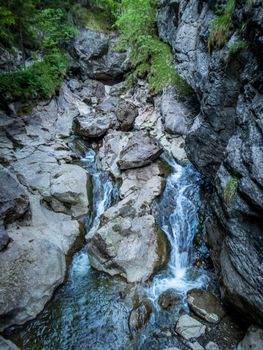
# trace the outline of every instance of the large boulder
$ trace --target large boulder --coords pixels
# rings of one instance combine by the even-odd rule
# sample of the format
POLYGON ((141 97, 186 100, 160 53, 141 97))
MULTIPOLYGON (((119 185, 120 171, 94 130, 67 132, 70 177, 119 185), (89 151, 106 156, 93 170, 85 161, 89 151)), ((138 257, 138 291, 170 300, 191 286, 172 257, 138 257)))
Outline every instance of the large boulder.
POLYGON ((108 273, 112 275, 120 275, 126 278, 130 282, 134 282, 143 281, 149 279, 156 270, 161 267, 166 260, 168 252, 167 240, 165 236, 156 225, 154 218, 151 214, 151 207, 154 200, 162 192, 162 171, 157 164, 152 164, 142 169, 132 169, 123 173, 123 181, 120 192, 122 200, 108 210, 102 215, 99 227, 95 227, 87 234, 88 244, 88 251, 91 265, 97 269, 108 273))
POLYGON ((72 221, 69 216, 52 212, 47 209, 40 204, 40 198, 36 197, 31 197, 32 218, 32 222, 24 227, 14 223, 7 228, 7 232, 11 240, 7 248, 0 253, 0 289, 0 313, 1 317, 0 326, 0 330, 14 324, 21 324, 36 317, 38 313, 42 311, 46 303, 52 296, 55 289, 63 282, 66 271, 66 261, 65 256, 73 246, 80 233, 78 221, 72 221))
POLYGON ((108 113, 113 112, 116 116, 120 125, 120 129, 123 131, 129 131, 133 126, 135 119, 138 115, 138 110, 136 106, 132 103, 123 99, 115 97, 109 97, 103 101, 98 107, 98 109, 105 113, 108 113))
POLYGON ((50 193, 52 197, 50 200, 53 210, 60 212, 71 213, 75 217, 80 217, 87 214, 89 209, 88 194, 88 187, 90 179, 88 173, 84 169, 77 165, 67 164, 63 164, 58 167, 53 173, 51 178, 51 182, 50 193))
POLYGON ((121 150, 119 159, 118 164, 121 170, 133 168, 137 168, 149 164, 158 158, 162 152, 162 148, 157 141, 152 138, 146 133, 141 131, 137 131, 132 133, 125 147, 121 150))
POLYGON ((114 113, 107 114, 99 113, 88 113, 90 114, 78 116, 74 120, 75 128, 75 132, 81 136, 87 139, 93 138, 97 138, 102 136, 111 128, 118 126, 118 122, 116 117, 114 113))
POLYGON ((138 282, 148 280, 153 274, 157 270, 163 265, 167 257, 167 251, 166 242, 164 236, 157 227, 153 216, 149 215, 145 215, 140 217, 130 217, 132 202, 127 202, 123 206, 121 202, 118 206, 108 210, 102 217, 102 222, 99 228, 93 228, 88 235, 88 250, 90 262, 92 266, 101 271, 107 272, 111 275, 119 275, 125 278, 129 282, 138 282))
POLYGON ((29 208, 29 201, 28 196, 26 190, 18 181, 15 175, 11 174, 9 170, 0 165, 0 175, 1 179, 0 186, 0 221, 4 221, 6 223, 11 222, 19 218, 24 215, 29 208))
POLYGON ((74 44, 74 54, 77 58, 81 69, 82 75, 93 79, 102 80, 108 82, 115 82, 121 80, 128 67, 127 52, 118 52, 115 48, 117 41, 115 34, 98 33, 88 29, 85 29, 79 34, 74 44))
POLYGON ((187 294, 188 305, 193 312, 198 316, 211 323, 218 323, 222 318, 226 314, 218 298, 213 294, 205 290, 197 289, 191 289, 187 294))

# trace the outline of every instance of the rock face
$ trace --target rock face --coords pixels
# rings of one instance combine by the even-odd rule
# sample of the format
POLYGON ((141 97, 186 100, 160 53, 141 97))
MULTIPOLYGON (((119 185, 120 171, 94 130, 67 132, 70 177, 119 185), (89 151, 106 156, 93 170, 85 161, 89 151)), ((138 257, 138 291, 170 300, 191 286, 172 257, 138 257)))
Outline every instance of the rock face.
POLYGON ((165 126, 165 130, 173 134, 184 135, 188 134, 193 123, 194 119, 196 115, 193 110, 187 107, 185 103, 178 101, 176 97, 176 92, 174 88, 167 88, 163 93, 161 103, 161 113, 165 126))
POLYGON ((176 326, 176 332, 180 335, 185 339, 188 340, 192 338, 197 338, 204 334, 206 329, 206 326, 201 323, 188 315, 184 315, 179 318, 179 319, 176 326))
POLYGON ((115 49, 117 39, 115 35, 110 35, 108 34, 95 32, 87 29, 88 30, 83 30, 77 38, 74 45, 74 56, 76 56, 78 60, 82 75, 83 77, 87 76, 91 78, 108 82, 114 82, 122 79, 124 74, 127 70, 127 52, 117 52, 115 49))
POLYGON ((191 310, 198 316, 204 319, 208 322, 213 323, 217 323, 221 320, 225 313, 220 302, 216 296, 209 292, 204 290, 198 289, 193 289, 187 293, 188 299, 188 303, 191 310))
MULTIPOLYGON (((158 24, 160 37, 171 45, 175 56, 177 72, 194 88, 200 104, 199 124, 187 135, 186 142, 187 155, 200 171, 209 178, 214 187, 214 192, 209 200, 209 213, 206 223, 209 244, 212 250, 213 260, 222 281, 221 292, 225 302, 230 304, 245 316, 257 323, 263 324, 263 277, 262 232, 263 196, 262 185, 263 133, 262 56, 262 43, 259 38, 263 35, 262 19, 263 9, 259 0, 255 1, 248 6, 237 5, 232 19, 234 27, 238 27, 246 17, 247 25, 243 35, 252 49, 241 50, 234 55, 230 52, 233 45, 242 39, 235 32, 223 48, 208 52, 208 37, 215 11, 215 3, 210 1, 180 1, 164 0, 159 3, 158 24)), ((176 126, 176 116, 173 122, 176 126)))

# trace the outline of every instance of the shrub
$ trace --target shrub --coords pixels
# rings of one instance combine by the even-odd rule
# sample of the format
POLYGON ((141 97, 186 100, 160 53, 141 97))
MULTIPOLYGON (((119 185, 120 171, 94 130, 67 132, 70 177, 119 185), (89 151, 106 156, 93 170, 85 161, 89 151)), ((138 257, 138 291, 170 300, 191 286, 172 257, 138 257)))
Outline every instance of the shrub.
POLYGON ((45 60, 41 62, 36 62, 26 69, 21 69, 15 72, 2 74, 0 76, 0 96, 6 101, 19 100, 22 102, 32 101, 40 99, 45 99, 52 96, 60 86, 67 71, 67 61, 64 55, 57 51, 53 51, 52 53, 45 57, 45 60))
POLYGON ((221 49, 226 43, 230 37, 230 36, 232 32, 231 28, 232 22, 232 16, 235 8, 236 0, 227 0, 227 2, 222 12, 221 10, 218 15, 214 18, 208 40, 208 49, 210 53, 215 49, 221 49))
POLYGON ((170 47, 159 39, 157 35, 156 20, 156 0, 123 0, 122 4, 116 24, 117 28, 121 29, 121 40, 118 48, 130 48, 130 59, 133 70, 131 80, 135 77, 146 77, 148 81, 150 90, 155 93, 161 91, 165 86, 172 85, 176 86, 179 94, 184 95, 190 91, 190 87, 180 78, 172 64, 172 53, 170 47))

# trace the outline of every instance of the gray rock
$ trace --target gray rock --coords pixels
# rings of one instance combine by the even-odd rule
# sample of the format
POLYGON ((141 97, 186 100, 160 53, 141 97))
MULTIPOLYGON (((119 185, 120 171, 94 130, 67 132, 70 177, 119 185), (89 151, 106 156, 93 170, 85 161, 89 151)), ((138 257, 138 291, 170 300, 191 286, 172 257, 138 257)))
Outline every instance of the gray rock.
POLYGON ((87 29, 81 31, 74 44, 75 55, 79 61, 80 68, 83 76, 87 76, 93 79, 102 80, 108 82, 115 82, 121 80, 128 67, 127 64, 127 52, 117 52, 115 49, 117 39, 115 35, 95 32, 87 29))
POLYGON ((158 299, 158 303, 161 307, 161 308, 165 310, 169 310, 176 306, 180 300, 180 296, 172 289, 168 289, 168 290, 164 292, 160 295, 158 299))
POLYGON ((60 166, 56 169, 52 175, 50 185, 50 194, 54 197, 55 201, 51 198, 51 205, 54 211, 70 213, 75 217, 80 217, 87 214, 89 210, 89 205, 87 191, 89 180, 88 173, 84 169, 77 165, 65 164, 60 166))
POLYGON ((10 225, 7 229, 7 233, 12 240, 6 249, 0 253, 0 276, 4 276, 0 281, 0 313, 1 317, 0 330, 14 324, 22 324, 36 317, 38 313, 42 311, 47 301, 51 298, 54 291, 64 280, 66 269, 65 255, 70 251, 80 233, 79 229, 79 225, 76 221, 72 221, 69 216, 52 212, 47 209, 40 204, 40 198, 35 196, 30 199, 32 211, 32 222, 24 226, 16 224, 10 225))
POLYGON ((249 43, 248 48, 235 55, 231 55, 231 47, 241 39, 235 32, 223 48, 208 51, 208 38, 215 9, 213 1, 165 1, 159 2, 158 17, 158 28, 161 38, 172 46, 175 57, 177 71, 194 89, 200 104, 199 120, 186 136, 186 151, 189 159, 213 184, 215 191, 209 200, 206 230, 214 264, 220 277, 221 285, 221 294, 225 302, 233 307, 246 318, 255 323, 263 324, 263 297, 262 290, 263 286, 262 245, 262 233, 263 195, 262 191, 263 127, 263 100, 261 88, 262 84, 262 43, 259 39, 263 32, 262 22, 263 10, 257 1, 248 7, 236 8, 233 15, 236 25, 241 24, 245 17, 248 24, 244 34, 249 43), (238 183, 229 195, 232 179, 238 179, 238 183))
POLYGON ((257 350, 261 350, 263 347, 263 330, 260 328, 256 326, 250 326, 248 330, 246 335, 242 341, 238 344, 237 349, 238 350, 251 350, 249 349, 257 350))
POLYGON ((187 298, 190 309, 198 316, 211 323, 217 323, 221 320, 225 313, 225 312, 220 302, 216 296, 209 292, 204 290, 198 289, 193 289, 187 293, 187 298))
POLYGON ((0 186, 0 220, 2 220, 6 223, 11 222, 19 218, 24 215, 29 208, 29 202, 27 193, 25 188, 20 184, 15 176, 11 174, 9 170, 0 165, 0 175, 1 179, 0 186))
POLYGON ((220 350, 219 346, 215 343, 211 341, 205 346, 205 350, 220 350))
POLYGON ((188 345, 191 350, 204 350, 204 347, 202 346, 197 342, 190 343, 189 341, 188 345))
POLYGON ((3 350, 19 350, 19 348, 13 343, 9 340, 5 339, 4 338, 0 336, 0 349, 3 350))
POLYGON ((148 134, 144 132, 139 131, 133 133, 129 139, 129 140, 123 149, 121 150, 119 159, 118 164, 121 170, 133 168, 137 168, 149 164, 158 158, 162 152, 162 148, 155 140, 148 136, 148 134))
POLYGON ((7 247, 10 241, 10 237, 8 235, 4 226, 0 223, 0 252, 7 247))
POLYGON ((112 113, 108 114, 96 113, 89 113, 88 115, 84 115, 76 117, 74 120, 75 128, 75 132, 81 136, 88 139, 93 138, 97 138, 103 136, 110 128, 118 126, 118 122, 116 116, 112 113))
POLYGON ((195 115, 193 110, 187 107, 186 104, 177 100, 175 89, 169 88, 164 91, 162 96, 161 105, 161 113, 165 126, 165 130, 173 134, 184 135, 188 134, 193 123, 195 115))
POLYGON ((141 302, 139 306, 132 310, 129 316, 128 322, 129 326, 130 334, 134 335, 141 329, 142 329, 145 324, 149 321, 151 315, 152 309, 152 307, 150 301, 146 299, 141 302))
POLYGON ((197 338, 204 334, 206 330, 206 326, 201 323, 188 315, 184 315, 179 318, 179 319, 176 326, 176 332, 180 335, 185 339, 188 340, 193 338, 197 338))
POLYGON ((87 236, 88 244, 87 246, 91 265, 98 270, 106 272, 112 275, 120 275, 128 280, 128 282, 134 282, 145 281, 149 279, 155 271, 161 267, 167 258, 167 248, 165 238, 157 228, 153 216, 149 215, 145 215, 140 217, 131 217, 132 206, 133 202, 126 202, 126 206, 120 201, 117 207, 113 207, 106 211, 102 218, 100 227, 92 229, 87 236))

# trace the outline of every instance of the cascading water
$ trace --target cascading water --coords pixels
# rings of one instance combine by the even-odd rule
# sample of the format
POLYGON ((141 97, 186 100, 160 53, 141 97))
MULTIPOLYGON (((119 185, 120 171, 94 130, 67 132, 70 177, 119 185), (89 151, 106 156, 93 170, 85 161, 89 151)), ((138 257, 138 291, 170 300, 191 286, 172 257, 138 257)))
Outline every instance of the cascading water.
MULTIPOLYGON (((192 251, 193 239, 199 223, 198 213, 201 203, 199 196, 200 176, 191 165, 180 167, 170 156, 165 156, 165 161, 170 164, 172 171, 169 177, 163 194, 158 204, 158 220, 161 227, 166 233, 171 245, 170 261, 166 269, 157 275, 150 284, 145 286, 149 297, 153 302, 154 310, 150 320, 134 339, 131 339, 128 323, 129 316, 133 306, 134 294, 137 286, 127 284, 121 279, 111 277, 90 268, 87 253, 85 247, 74 256, 69 272, 68 280, 55 294, 54 298, 37 318, 23 327, 11 329, 9 335, 19 346, 23 350, 150 350, 158 350, 169 345, 181 346, 178 339, 170 339, 166 337, 156 337, 155 335, 161 328, 173 323, 179 312, 179 308, 172 310, 168 313, 158 309, 157 299, 161 293, 170 288, 175 289, 182 297, 182 302, 187 290, 201 286, 204 282, 204 273, 192 268, 192 251)), ((91 218, 87 222, 87 233, 92 226, 99 224, 99 218, 117 197, 117 190, 108 173, 98 171, 96 165, 96 153, 90 148, 81 159, 82 166, 92 175, 93 193, 93 206, 91 218)))
POLYGON ((199 191, 201 179, 200 175, 191 164, 187 165, 183 167, 176 163, 174 159, 165 154, 164 159, 170 166, 172 171, 168 178, 164 192, 159 203, 158 218, 161 227, 168 237, 171 247, 170 258, 167 270, 157 275, 149 288, 149 296, 155 301, 161 293, 171 288, 175 290, 180 295, 185 296, 186 292, 194 287, 201 288, 207 281, 207 276, 198 270, 193 268, 192 262, 193 241, 199 225, 199 212, 201 205, 199 191))

